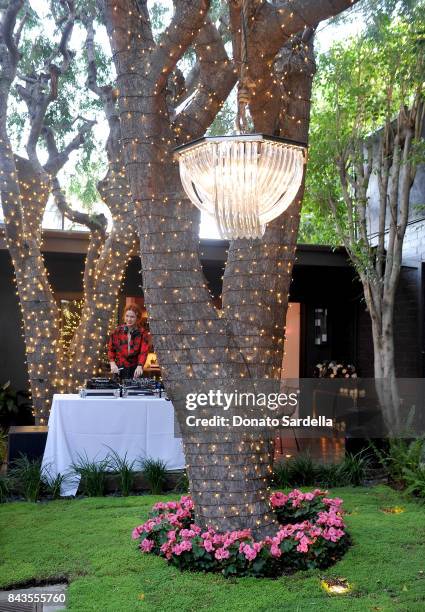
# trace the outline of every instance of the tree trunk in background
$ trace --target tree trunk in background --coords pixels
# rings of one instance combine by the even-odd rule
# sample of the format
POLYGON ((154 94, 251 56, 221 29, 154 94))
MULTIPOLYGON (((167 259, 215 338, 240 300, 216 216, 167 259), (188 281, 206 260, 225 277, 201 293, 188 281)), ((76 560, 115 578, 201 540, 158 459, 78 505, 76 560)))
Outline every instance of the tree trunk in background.
POLYGON ((134 209, 129 194, 128 183, 122 170, 110 168, 107 175, 98 187, 103 200, 111 212, 113 219, 113 225, 93 269, 92 287, 90 291, 85 291, 85 299, 81 320, 73 338, 70 351, 68 383, 69 390, 73 391, 89 377, 99 375, 102 371, 102 359, 105 354, 106 339, 110 329, 114 324, 113 318, 117 305, 119 292, 127 265, 132 255, 136 250, 137 238, 134 209))
POLYGON ((2 128, 0 137, 3 142, 0 148, 0 167, 5 178, 2 182, 1 199, 3 207, 7 244, 14 268, 23 321, 30 387, 36 424, 45 424, 48 417, 52 396, 56 389, 58 368, 61 358, 59 343, 59 314, 48 279, 40 249, 41 235, 39 221, 47 200, 48 190, 37 174, 33 170, 29 161, 15 158, 11 150, 7 132, 2 128))

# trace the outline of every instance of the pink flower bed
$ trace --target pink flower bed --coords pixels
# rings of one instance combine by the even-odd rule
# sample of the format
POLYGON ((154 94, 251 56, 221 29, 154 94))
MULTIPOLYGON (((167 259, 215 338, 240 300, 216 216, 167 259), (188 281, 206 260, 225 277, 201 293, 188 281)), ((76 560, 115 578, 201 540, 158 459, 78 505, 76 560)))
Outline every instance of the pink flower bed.
POLYGON ((164 557, 172 564, 182 569, 192 569, 204 571, 220 571, 226 576, 237 575, 268 576, 272 577, 294 570, 326 567, 342 556, 349 545, 349 538, 345 530, 341 498, 326 498, 326 492, 318 489, 305 493, 295 489, 287 495, 278 491, 271 496, 270 503, 280 524, 274 536, 260 541, 254 540, 249 529, 219 533, 211 527, 204 530, 194 522, 194 505, 190 496, 183 496, 179 502, 159 502, 154 505, 149 519, 134 529, 132 538, 140 541, 139 547, 142 552, 156 554, 164 557))

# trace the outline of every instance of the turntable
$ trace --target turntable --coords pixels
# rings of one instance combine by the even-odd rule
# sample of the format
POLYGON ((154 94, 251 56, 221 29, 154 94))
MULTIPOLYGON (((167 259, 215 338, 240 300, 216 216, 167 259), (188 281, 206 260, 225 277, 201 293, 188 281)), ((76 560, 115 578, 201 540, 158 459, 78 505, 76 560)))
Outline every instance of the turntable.
POLYGON ((119 398, 121 395, 121 388, 118 382, 109 378, 103 377, 98 377, 86 380, 85 387, 79 389, 79 395, 83 398, 92 397, 119 398))
POLYGON ((141 378, 143 379, 125 379, 122 384, 122 397, 146 396, 150 396, 150 397, 159 395, 161 398, 161 389, 159 384, 155 380, 151 379, 141 378))

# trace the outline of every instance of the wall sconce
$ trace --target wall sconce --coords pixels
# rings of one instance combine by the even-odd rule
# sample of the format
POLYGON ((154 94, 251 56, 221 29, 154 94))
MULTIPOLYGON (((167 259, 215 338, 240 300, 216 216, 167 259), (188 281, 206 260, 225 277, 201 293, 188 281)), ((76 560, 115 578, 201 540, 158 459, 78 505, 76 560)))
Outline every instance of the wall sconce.
POLYGON ((314 312, 315 332, 315 345, 322 345, 328 343, 327 320, 327 308, 315 308, 314 312))

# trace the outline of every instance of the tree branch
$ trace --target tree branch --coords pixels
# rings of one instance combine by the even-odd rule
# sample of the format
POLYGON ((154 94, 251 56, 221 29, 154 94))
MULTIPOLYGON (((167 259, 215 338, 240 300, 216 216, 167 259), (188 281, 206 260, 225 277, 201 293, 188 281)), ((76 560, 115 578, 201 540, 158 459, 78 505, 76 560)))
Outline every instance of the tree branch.
POLYGON ((61 213, 67 217, 70 220, 76 223, 84 225, 93 232, 95 231, 100 232, 106 237, 107 218, 102 214, 91 215, 72 209, 67 203, 65 195, 61 188, 57 177, 52 177, 52 193, 56 204, 61 213))
POLYGON ((72 33, 76 17, 75 6, 74 0, 64 0, 60 3, 67 6, 68 12, 62 31, 61 38, 57 47, 52 53, 45 64, 45 69, 55 73, 51 81, 51 89, 52 101, 56 98, 54 91, 57 85, 56 80, 59 76, 65 73, 68 68, 73 55, 73 54, 68 47, 72 33), (53 59, 59 54, 61 54, 63 58, 62 62, 60 66, 53 64, 53 59))
POLYGON ((17 90, 27 105, 30 119, 30 132, 27 143, 26 148, 29 159, 40 171, 42 167, 38 159, 37 150, 37 144, 43 128, 45 117, 49 104, 57 98, 59 76, 65 72, 69 65, 72 55, 68 48, 69 41, 71 36, 75 19, 75 9, 73 0, 64 0, 68 10, 68 14, 62 32, 61 39, 57 47, 45 64, 43 71, 36 75, 25 75, 23 79, 25 83, 25 87, 17 84, 17 90), (59 53, 63 56, 62 64, 58 66, 52 63, 53 58, 59 53))
POLYGON ((182 143, 194 138, 202 136, 211 123, 236 82, 237 76, 233 65, 226 52, 223 41, 217 29, 208 17, 204 26, 197 37, 194 46, 197 56, 197 81, 189 86, 196 88, 196 93, 191 101, 177 116, 173 122, 173 128, 178 142, 182 143))
POLYGON ((165 85, 168 77, 174 69, 177 63, 199 32, 202 25, 206 23, 205 20, 210 4, 210 0, 174 0, 174 14, 171 23, 162 35, 152 57, 153 76, 157 91, 160 91, 165 85))
MULTIPOLYGON (((308 31, 314 32, 319 22, 343 11, 359 0, 287 0, 283 2, 268 2, 256 3, 251 0, 248 12, 247 44, 248 60, 247 78, 251 84, 252 88, 250 107, 256 130, 263 132, 270 121, 269 117, 274 117, 275 133, 283 132, 278 127, 282 104, 282 99, 273 64, 279 51, 284 47, 289 51, 295 50, 299 46, 299 51, 303 50, 303 34, 308 31), (298 37, 302 41, 300 46, 297 41, 298 37)), ((229 1, 234 59, 236 63, 241 62, 241 6, 229 1)), ((311 57, 308 64, 299 67, 297 78, 301 72, 314 74, 314 58, 311 57)), ((305 117, 298 117, 299 112, 294 112, 301 124, 305 122, 305 117)), ((309 100, 302 100, 306 108, 309 109, 309 100)))
POLYGON ((16 67, 19 57, 19 52, 17 46, 17 41, 13 34, 16 23, 17 16, 24 4, 24 0, 10 0, 9 4, 6 10, 3 21, 1 35, 5 43, 9 53, 10 61, 10 65, 13 74, 12 79, 13 80, 16 67))
POLYGON ((16 47, 18 47, 22 33, 25 24, 28 18, 28 11, 26 10, 17 28, 16 32, 14 36, 14 40, 16 47))
POLYGON ((84 123, 79 128, 77 133, 70 142, 66 145, 62 151, 58 151, 53 130, 48 125, 43 125, 42 132, 42 136, 44 137, 49 155, 48 162, 44 165, 44 169, 50 174, 55 176, 65 164, 67 162, 72 151, 77 150, 85 141, 87 135, 96 121, 84 119, 84 123))

